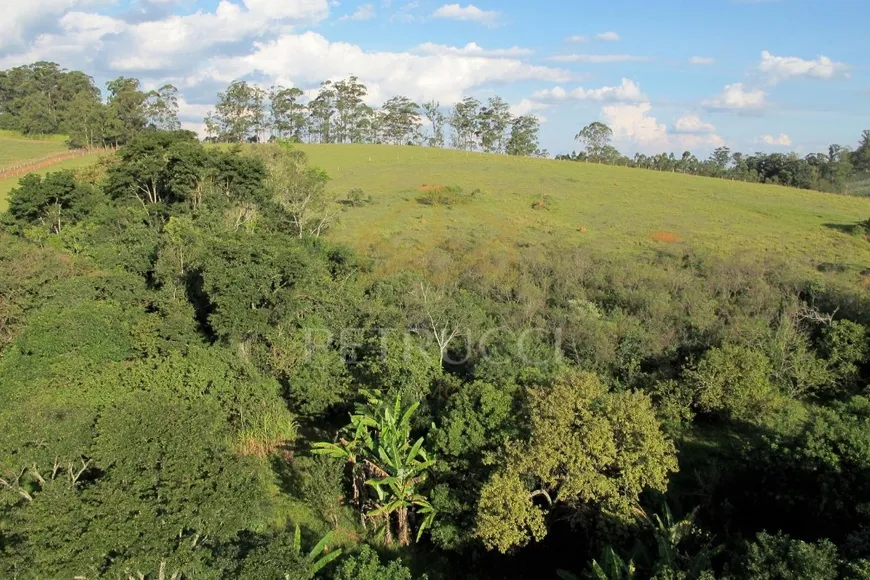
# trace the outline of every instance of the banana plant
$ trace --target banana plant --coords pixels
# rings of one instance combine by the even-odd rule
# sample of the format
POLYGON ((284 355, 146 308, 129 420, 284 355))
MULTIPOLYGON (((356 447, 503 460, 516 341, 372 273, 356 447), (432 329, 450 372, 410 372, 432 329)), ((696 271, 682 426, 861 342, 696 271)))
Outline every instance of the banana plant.
POLYGON ((331 541, 334 533, 331 531, 324 535, 308 554, 303 555, 301 544, 301 532, 299 526, 296 525, 293 545, 295 553, 304 559, 308 567, 309 576, 312 577, 328 564, 340 556, 342 552, 341 548, 325 552, 326 548, 331 541))
POLYGON ((363 484, 374 491, 375 498, 367 514, 368 518, 382 522, 379 534, 388 543, 392 543, 394 519, 399 542, 403 546, 410 544, 411 528, 409 515, 411 511, 422 518, 417 531, 416 540, 430 526, 436 514, 434 508, 420 491, 435 461, 427 456, 422 437, 412 443, 410 421, 420 403, 414 403, 404 408, 399 394, 392 403, 383 400, 378 392, 362 391, 368 403, 358 407, 351 417, 351 422, 344 430, 346 435, 336 443, 315 443, 312 452, 345 459, 353 465, 355 498, 359 491, 359 478, 364 475, 363 484))

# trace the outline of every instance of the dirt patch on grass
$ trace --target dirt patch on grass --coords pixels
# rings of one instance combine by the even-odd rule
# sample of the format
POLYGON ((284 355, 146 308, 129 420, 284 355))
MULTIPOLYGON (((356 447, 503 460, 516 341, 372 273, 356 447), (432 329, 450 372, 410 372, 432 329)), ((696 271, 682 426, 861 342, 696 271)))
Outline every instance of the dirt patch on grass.
POLYGON ((419 191, 426 192, 438 192, 443 191, 447 189, 445 185, 429 184, 424 184, 419 187, 419 191))
POLYGON ((652 234, 651 237, 653 240, 665 243, 673 243, 681 241, 681 238, 677 235, 673 233, 660 231, 652 234))

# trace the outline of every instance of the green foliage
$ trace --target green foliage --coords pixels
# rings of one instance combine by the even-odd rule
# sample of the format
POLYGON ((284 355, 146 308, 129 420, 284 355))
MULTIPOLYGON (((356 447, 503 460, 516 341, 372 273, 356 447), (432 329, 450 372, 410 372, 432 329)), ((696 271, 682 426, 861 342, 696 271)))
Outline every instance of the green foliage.
POLYGON ((690 371, 689 376, 696 393, 698 407, 705 411, 724 412, 738 419, 749 421, 764 420, 765 416, 773 412, 779 405, 779 394, 770 380, 772 370, 769 359, 761 352, 744 346, 726 344, 719 348, 714 348, 707 352, 698 364, 696 368, 690 371))
POLYGON ((195 402, 180 400, 166 393, 131 393, 106 409, 94 425, 95 441, 89 460, 74 482, 54 475, 50 465, 39 466, 45 484, 40 483, 32 494, 33 500, 18 506, 11 514, 13 525, 24 541, 16 547, 18 563, 31 573, 50 576, 62 571, 71 574, 117 574, 126 569, 145 569, 165 556, 170 567, 195 575, 197 555, 204 541, 227 540, 262 518, 267 502, 265 490, 254 465, 229 454, 225 421, 215 404, 202 399, 195 402))
POLYGON ((379 394, 362 390, 368 404, 358 407, 345 431, 348 438, 342 438, 339 443, 316 442, 313 447, 315 453, 346 460, 352 467, 354 498, 360 507, 367 509, 366 517, 380 524, 379 537, 392 544, 394 516, 399 544, 406 547, 410 542, 411 525, 408 513, 412 511, 422 518, 417 530, 417 542, 435 517, 435 511, 425 495, 420 492, 435 461, 428 458, 422 437, 411 443, 411 419, 420 403, 414 403, 407 407, 402 406, 401 396, 397 394, 394 401, 381 399, 379 394), (374 490, 375 497, 364 497, 363 485, 374 490))
POLYGON ((297 456, 293 462, 294 489, 307 505, 312 507, 324 521, 329 522, 334 528, 338 527, 344 493, 344 462, 337 458, 323 455, 297 456))
POLYGON ((471 194, 466 194, 460 186, 455 185, 449 186, 424 186, 424 193, 416 198, 419 204, 434 206, 438 205, 449 206, 464 204, 473 200, 475 196, 473 191, 471 194))
POLYGON ((81 219, 91 212, 99 200, 98 194, 91 186, 77 181, 72 170, 48 174, 44 179, 36 174, 30 174, 21 179, 18 188, 12 190, 9 199, 9 215, 14 223, 23 226, 39 224, 53 233, 60 233, 63 228, 81 219))
POLYGON ((864 327, 849 320, 836 320, 824 328, 819 339, 819 348, 821 355, 825 358, 834 378, 829 384, 833 388, 829 393, 835 396, 841 396, 845 394, 853 394, 858 384, 861 366, 867 361, 868 351, 867 331, 864 327))
POLYGON ((412 573, 398 560, 393 560, 384 565, 377 553, 370 547, 364 544, 358 553, 349 555, 343 559, 342 563, 334 576, 334 580, 412 580, 412 573))
POLYGON ((503 552, 541 538, 546 534, 545 517, 554 506, 571 506, 582 515, 581 506, 590 507, 618 520, 630 521, 633 503, 646 488, 664 490, 669 474, 677 470, 673 444, 663 436, 648 397, 639 393, 610 393, 595 375, 587 374, 570 374, 548 387, 529 390, 530 432, 526 440, 507 443, 495 473, 483 489, 478 507, 477 534, 487 548, 503 552), (546 504, 535 503, 537 496, 546 499, 546 504))
POLYGON ((817 543, 809 543, 793 539, 781 532, 773 536, 761 531, 748 547, 741 573, 747 578, 762 580, 822 580, 834 577, 838 566, 837 548, 830 541, 824 540, 817 543))

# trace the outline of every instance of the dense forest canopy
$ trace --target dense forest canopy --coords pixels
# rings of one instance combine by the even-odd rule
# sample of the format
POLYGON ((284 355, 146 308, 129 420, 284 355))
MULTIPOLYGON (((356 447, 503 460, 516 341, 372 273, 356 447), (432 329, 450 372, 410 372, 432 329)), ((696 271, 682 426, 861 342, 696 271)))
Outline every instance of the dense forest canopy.
MULTIPOLYGON (((57 131, 80 119, 76 103, 88 100, 101 122, 78 134, 120 147, 92 168, 25 176, 11 193, 0 226, 0 576, 6 578, 320 578, 378 580, 425 578, 870 578, 870 307, 865 288, 772 255, 722 255, 665 245, 631 255, 553 243, 520 245, 510 258, 492 257, 489 267, 456 268, 475 245, 473 236, 441 243, 414 268, 389 273, 377 267, 379 258, 333 243, 329 235, 342 216, 379 201, 377 191, 332 192, 327 172, 312 165, 295 142, 313 137, 292 88, 257 95, 249 85, 232 83, 211 116, 221 144, 203 143, 194 132, 179 130, 174 88, 145 93, 135 79, 112 80, 105 104, 89 79, 41 63, 15 70, 23 86, 50 87, 57 131), (278 108, 281 125, 245 110, 246 98, 278 108)), ((314 140, 404 143, 420 128, 416 105, 398 96, 374 114, 359 103, 364 88, 354 78, 324 85, 323 112, 316 125, 314 140), (358 132, 375 115, 376 133, 358 132)), ((516 135, 519 119, 508 132, 504 103, 495 97, 485 105, 466 99, 447 118, 432 102, 423 107, 435 140, 453 126, 456 147, 531 154, 516 135), (496 131, 480 133, 480 116, 496 131)), ((471 194, 445 188, 415 200, 455 213, 480 202, 471 194)), ((4 73, 1 122, 19 130, 29 96, 13 93, 4 73)), ((601 125, 579 134, 593 160, 609 151, 609 128, 601 125)), ((714 153, 730 172, 734 156, 714 153)))

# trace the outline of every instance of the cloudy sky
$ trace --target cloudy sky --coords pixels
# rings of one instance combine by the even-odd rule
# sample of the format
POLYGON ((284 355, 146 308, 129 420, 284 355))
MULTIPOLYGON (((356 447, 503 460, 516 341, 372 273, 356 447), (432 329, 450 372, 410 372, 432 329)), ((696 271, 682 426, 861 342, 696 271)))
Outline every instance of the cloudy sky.
POLYGON ((513 105, 515 114, 534 113, 542 118, 542 145, 554 153, 571 151, 574 134, 584 125, 599 119, 613 127, 617 146, 625 153, 691 149, 702 153, 722 144, 744 151, 825 150, 830 142, 854 145, 862 129, 870 128, 870 64, 866 28, 870 12, 868 0, 533 0, 475 0, 473 4, 429 0, 7 0, 0 23, 0 69, 46 59, 90 73, 100 85, 119 75, 139 77, 148 89, 170 81, 181 90, 181 116, 187 127, 197 128, 218 91, 234 79, 312 89, 322 80, 357 75, 370 87, 369 104, 376 105, 396 94, 449 104, 468 94, 483 99, 497 93, 513 105))

